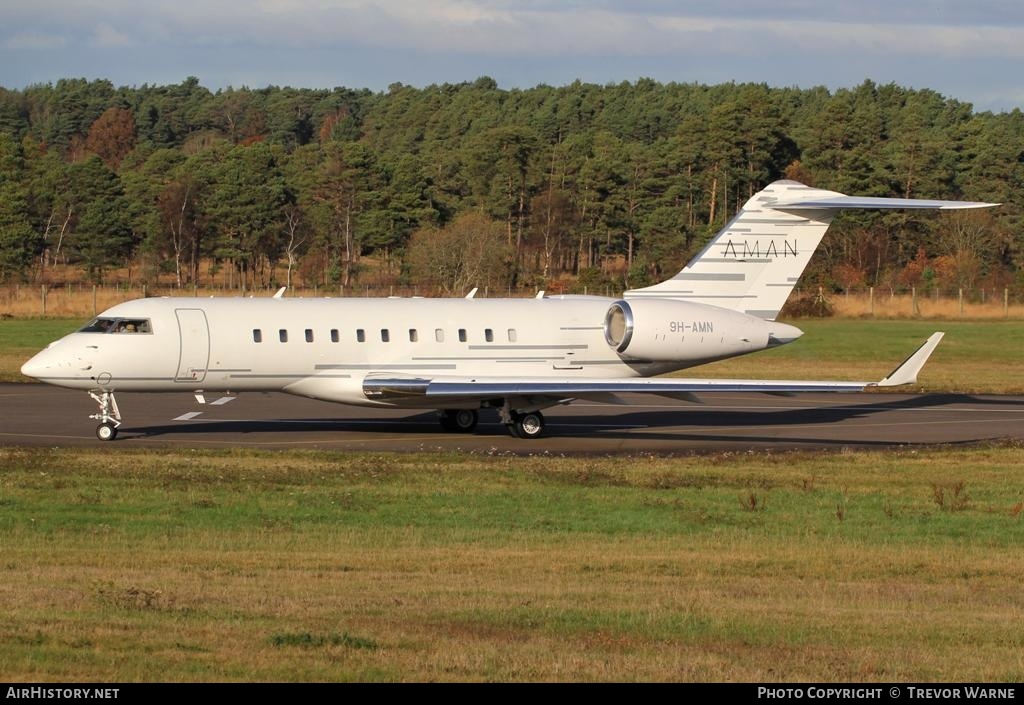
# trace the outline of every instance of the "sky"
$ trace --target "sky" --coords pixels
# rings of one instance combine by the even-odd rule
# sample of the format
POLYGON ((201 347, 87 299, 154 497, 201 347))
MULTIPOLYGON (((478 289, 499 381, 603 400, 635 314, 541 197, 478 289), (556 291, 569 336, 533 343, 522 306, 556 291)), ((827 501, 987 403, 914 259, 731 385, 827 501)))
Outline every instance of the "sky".
POLYGON ((207 88, 280 86, 369 88, 379 92, 395 82, 418 86, 492 76, 502 88, 528 88, 539 84, 564 85, 576 80, 601 84, 648 77, 663 82, 763 82, 773 86, 851 88, 866 80, 929 89, 974 105, 976 110, 1006 111, 1024 106, 1024 3, 1019 0, 854 0, 836 4, 815 0, 594 0, 119 0, 0 0, 0 86, 14 89, 69 77, 105 78, 117 85, 170 84, 195 75, 207 88))

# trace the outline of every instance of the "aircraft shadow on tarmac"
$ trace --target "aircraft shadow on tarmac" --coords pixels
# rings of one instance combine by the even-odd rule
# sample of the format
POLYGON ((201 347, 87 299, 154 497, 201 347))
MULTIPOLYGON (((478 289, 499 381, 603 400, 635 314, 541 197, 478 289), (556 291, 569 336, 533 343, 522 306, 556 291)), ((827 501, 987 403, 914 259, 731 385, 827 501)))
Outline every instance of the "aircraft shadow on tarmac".
MULTIPOLYGON (((696 404, 669 409, 625 411, 609 415, 549 414, 545 438, 614 439, 637 441, 671 441, 810 444, 822 446, 837 445, 887 446, 927 442, 917 438, 886 440, 872 438, 869 430, 840 425, 844 421, 884 414, 889 411, 923 409, 959 404, 1013 406, 1024 402, 1013 399, 989 399, 957 394, 927 394, 888 400, 885 395, 858 396, 857 401, 849 404, 762 410, 758 407, 709 408, 696 404), (813 425, 819 430, 827 424, 836 424, 835 434, 798 437, 784 435, 786 427, 813 425), (756 433, 758 427, 782 428, 783 437, 756 433), (715 432, 723 427, 739 430, 728 433, 715 432)), ((432 410, 394 419, 334 419, 330 418, 204 421, 140 427, 123 427, 124 437, 152 438, 204 434, 335 434, 339 433, 382 434, 429 434, 452 442, 475 437, 509 437, 504 427, 498 423, 495 412, 484 412, 475 433, 465 436, 442 431, 432 410)), ((992 438, 988 425, 980 424, 976 438, 957 440, 964 443, 992 438)), ((545 441, 524 441, 533 450, 545 441)), ((337 441, 337 436, 323 439, 337 441)))

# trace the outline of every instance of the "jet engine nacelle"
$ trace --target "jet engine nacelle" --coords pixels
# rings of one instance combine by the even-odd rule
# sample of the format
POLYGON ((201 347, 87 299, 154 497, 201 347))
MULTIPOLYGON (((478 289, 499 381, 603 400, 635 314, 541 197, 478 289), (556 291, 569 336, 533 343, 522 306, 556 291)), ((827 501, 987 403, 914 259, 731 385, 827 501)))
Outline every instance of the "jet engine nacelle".
POLYGON ((624 359, 650 362, 707 361, 742 354, 789 342, 802 334, 799 330, 789 325, 761 319, 739 312, 708 305, 668 299, 633 299, 616 301, 609 307, 604 320, 604 333, 607 344, 624 359))

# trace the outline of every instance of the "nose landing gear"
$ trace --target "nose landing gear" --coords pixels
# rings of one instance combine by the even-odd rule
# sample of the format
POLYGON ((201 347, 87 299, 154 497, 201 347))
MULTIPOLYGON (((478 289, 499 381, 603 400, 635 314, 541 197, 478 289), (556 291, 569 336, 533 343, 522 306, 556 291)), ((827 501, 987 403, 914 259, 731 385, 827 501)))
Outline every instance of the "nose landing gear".
POLYGON ((118 428, 121 424, 121 416, 113 392, 107 391, 89 391, 89 395, 99 406, 99 413, 92 415, 88 418, 94 419, 100 422, 96 429, 96 437, 102 441, 110 441, 116 438, 118 428))

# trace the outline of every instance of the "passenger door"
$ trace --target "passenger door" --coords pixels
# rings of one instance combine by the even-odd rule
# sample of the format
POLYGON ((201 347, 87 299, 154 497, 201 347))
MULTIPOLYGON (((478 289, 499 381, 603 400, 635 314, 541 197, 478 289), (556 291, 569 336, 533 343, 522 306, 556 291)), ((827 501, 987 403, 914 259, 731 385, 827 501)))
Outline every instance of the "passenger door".
POLYGON ((175 311, 179 327, 180 339, 180 352, 178 368, 175 377, 175 382, 201 382, 205 379, 209 358, 210 339, 206 316, 202 309, 176 309, 175 311))

